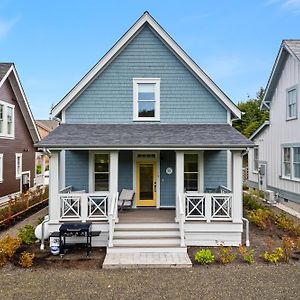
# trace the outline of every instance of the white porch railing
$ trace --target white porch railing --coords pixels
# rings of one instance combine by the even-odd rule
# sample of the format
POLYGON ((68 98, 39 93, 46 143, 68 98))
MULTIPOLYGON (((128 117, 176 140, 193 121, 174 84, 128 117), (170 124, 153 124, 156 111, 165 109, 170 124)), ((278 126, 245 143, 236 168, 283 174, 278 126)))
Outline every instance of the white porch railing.
POLYGON ((184 193, 185 215, 185 220, 205 220, 208 222, 219 220, 222 221, 232 221, 232 204, 233 194, 231 193, 195 193, 184 193))
POLYGON ((107 193, 102 194, 98 193, 91 194, 80 192, 70 192, 70 187, 63 189, 64 193, 59 193, 58 195, 60 203, 60 220, 75 220, 84 222, 88 220, 108 220, 108 210, 107 212, 108 204, 111 196, 107 193))
POLYGON ((109 238, 108 245, 109 247, 113 247, 113 240, 114 230, 116 222, 118 222, 118 203, 119 193, 115 193, 112 198, 110 207, 108 215, 109 225, 109 238))

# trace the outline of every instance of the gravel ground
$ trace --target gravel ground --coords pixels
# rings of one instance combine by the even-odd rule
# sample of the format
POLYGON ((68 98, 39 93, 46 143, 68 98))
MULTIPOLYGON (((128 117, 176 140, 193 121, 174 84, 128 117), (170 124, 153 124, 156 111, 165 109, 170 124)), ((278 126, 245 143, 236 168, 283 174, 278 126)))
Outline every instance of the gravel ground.
POLYGON ((188 269, 149 269, 105 270, 95 268, 89 270, 67 269, 38 269, 24 270, 9 265, 0 272, 0 299, 7 299, 96 299, 217 299, 300 299, 300 269, 299 264, 291 263, 289 265, 283 264, 277 265, 254 265, 250 266, 244 265, 213 266, 188 269))

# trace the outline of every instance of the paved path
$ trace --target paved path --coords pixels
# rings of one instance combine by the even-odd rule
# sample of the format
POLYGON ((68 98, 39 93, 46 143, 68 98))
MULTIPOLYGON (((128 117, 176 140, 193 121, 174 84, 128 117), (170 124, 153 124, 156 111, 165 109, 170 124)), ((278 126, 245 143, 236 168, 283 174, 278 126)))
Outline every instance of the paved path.
POLYGON ((208 267, 203 266, 186 269, 130 269, 106 270, 94 268, 89 270, 77 269, 58 269, 54 268, 25 270, 8 266, 0 271, 0 299, 15 299, 58 299, 62 300, 67 299, 144 299, 226 299, 273 299, 300 299, 300 264, 287 264, 282 263, 277 266, 272 265, 260 264, 250 266, 246 265, 232 265, 224 266, 212 265, 208 267))
POLYGON ((23 227, 28 224, 29 224, 35 227, 36 226, 38 225, 39 221, 39 219, 44 217, 44 216, 48 214, 48 207, 46 207, 44 208, 32 215, 20 222, 19 222, 14 226, 4 231, 0 232, 0 238, 6 235, 7 234, 14 236, 18 235, 18 233, 19 229, 23 227))

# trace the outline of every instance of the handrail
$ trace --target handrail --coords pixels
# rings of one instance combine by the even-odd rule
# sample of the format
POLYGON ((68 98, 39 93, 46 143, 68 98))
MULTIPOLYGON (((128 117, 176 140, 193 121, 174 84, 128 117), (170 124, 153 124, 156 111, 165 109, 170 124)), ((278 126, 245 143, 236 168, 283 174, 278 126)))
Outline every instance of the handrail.
POLYGON ((70 193, 72 190, 72 186, 70 186, 72 185, 68 186, 60 190, 59 193, 70 193))
POLYGON ((185 247, 185 239, 184 226, 185 218, 184 205, 181 194, 179 192, 178 196, 179 210, 179 221, 180 233, 180 237, 181 243, 180 241, 181 247, 185 247))
POLYGON ((220 193, 232 193, 232 191, 227 187, 223 185, 220 185, 219 189, 220 187, 220 193))
POLYGON ((114 194, 113 194, 111 199, 111 203, 108 216, 109 224, 109 238, 108 245, 109 247, 113 247, 113 240, 114 230, 115 224, 117 220, 118 208, 118 194, 120 193, 116 193, 114 194))

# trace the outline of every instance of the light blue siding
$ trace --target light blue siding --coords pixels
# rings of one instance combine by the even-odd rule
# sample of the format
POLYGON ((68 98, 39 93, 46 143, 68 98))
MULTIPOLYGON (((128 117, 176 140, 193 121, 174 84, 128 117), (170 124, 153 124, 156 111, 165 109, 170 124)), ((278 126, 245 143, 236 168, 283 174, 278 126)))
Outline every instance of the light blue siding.
POLYGON ((131 123, 133 118, 133 78, 145 77, 161 78, 160 109, 161 123, 226 123, 227 119, 226 110, 207 89, 203 84, 199 82, 196 78, 162 41, 154 34, 150 28, 146 26, 127 46, 121 53, 85 90, 69 107, 66 111, 66 123, 131 123))
POLYGON ((221 185, 227 186, 227 152, 225 151, 205 151, 204 154, 204 190, 207 188, 217 188, 221 185))
POLYGON ((84 190, 88 193, 89 185, 89 151, 66 151, 65 158, 65 180, 66 186, 72 186, 74 190, 84 190))
POLYGON ((175 206, 176 204, 176 158, 175 151, 161 151, 160 158, 160 198, 161 206, 175 206), (173 169, 173 173, 169 175, 167 173, 166 175, 166 170, 169 166, 173 169))
POLYGON ((119 168, 118 181, 118 189, 120 193, 123 188, 128 189, 132 189, 133 187, 133 155, 132 151, 120 151, 119 154, 119 163, 118 170, 119 168))

